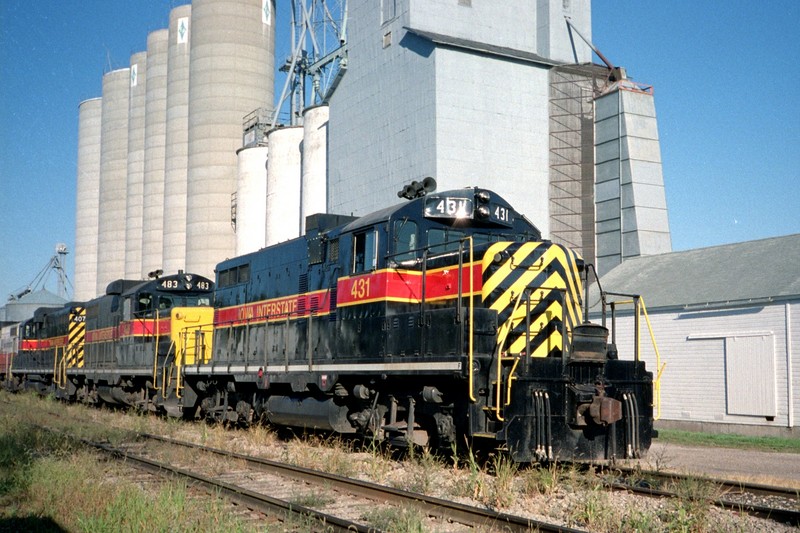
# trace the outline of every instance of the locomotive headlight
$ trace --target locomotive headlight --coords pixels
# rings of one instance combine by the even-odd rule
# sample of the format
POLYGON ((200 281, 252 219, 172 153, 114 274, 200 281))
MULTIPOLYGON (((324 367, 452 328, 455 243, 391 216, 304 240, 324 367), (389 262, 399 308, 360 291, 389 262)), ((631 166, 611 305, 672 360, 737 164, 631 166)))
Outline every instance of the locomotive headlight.
POLYGON ((500 265, 509 259, 509 254, 505 251, 501 251, 503 252, 499 252, 495 253, 493 259, 493 263, 500 265))
POLYGON ((480 191, 475 194, 476 201, 477 200, 482 203, 488 203, 490 199, 490 194, 486 191, 480 191))
POLYGON ((490 214, 490 211, 488 207, 484 206, 479 206, 476 210, 477 215, 481 218, 489 218, 490 214))

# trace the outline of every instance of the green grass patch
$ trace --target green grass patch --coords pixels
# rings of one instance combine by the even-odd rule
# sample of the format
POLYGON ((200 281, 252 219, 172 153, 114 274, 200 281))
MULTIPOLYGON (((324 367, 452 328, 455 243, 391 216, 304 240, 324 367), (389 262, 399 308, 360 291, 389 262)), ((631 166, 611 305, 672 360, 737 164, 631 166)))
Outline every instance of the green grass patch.
MULTIPOLYGON (((0 404, 0 531, 69 531, 104 532, 242 530, 253 529, 231 513, 231 509, 220 498, 211 496, 190 497, 185 485, 173 482, 138 484, 132 481, 131 469, 115 462, 109 462, 95 452, 87 449, 74 439, 36 427, 35 410, 19 408, 14 400, 0 404)), ((21 403, 31 407, 27 399, 22 398, 21 403)), ((46 405, 39 400, 38 406, 46 405)))
POLYGON ((729 434, 716 434, 667 429, 659 429, 658 442, 678 444, 678 445, 740 448, 764 451, 795 453, 800 453, 800 439, 795 439, 775 437, 753 437, 729 434))
POLYGON ((423 533, 426 531, 423 513, 415 509, 404 509, 386 506, 379 506, 366 512, 363 518, 377 529, 397 533, 423 533))

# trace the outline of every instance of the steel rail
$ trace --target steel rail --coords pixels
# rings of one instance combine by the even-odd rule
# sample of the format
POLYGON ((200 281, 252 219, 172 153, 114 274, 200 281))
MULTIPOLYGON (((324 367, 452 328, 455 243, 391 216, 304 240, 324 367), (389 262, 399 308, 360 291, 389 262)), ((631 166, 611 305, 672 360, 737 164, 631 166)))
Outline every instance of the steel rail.
POLYGON ((157 462, 101 443, 97 443, 86 439, 80 439, 83 443, 105 452, 118 459, 133 463, 136 467, 158 475, 185 478, 191 480, 192 484, 198 485, 203 487, 213 494, 219 494, 230 500, 268 515, 276 512, 287 516, 293 514, 309 516, 317 520, 326 527, 338 532, 348 532, 371 533, 380 531, 373 527, 366 526, 346 520, 299 505, 275 498, 234 485, 212 479, 202 475, 166 464, 157 462))
POLYGON ((745 512, 751 515, 766 518, 796 526, 800 524, 800 511, 797 506, 800 493, 797 489, 699 476, 676 473, 646 471, 617 467, 616 471, 632 477, 630 482, 615 482, 605 481, 606 485, 614 490, 624 490, 646 495, 660 497, 681 497, 674 492, 651 486, 654 482, 663 486, 670 482, 692 481, 706 483, 719 487, 723 492, 723 496, 710 501, 713 505, 727 510, 745 512), (746 502, 740 502, 725 498, 724 494, 750 494, 760 496, 783 498, 787 500, 793 500, 796 508, 790 509, 746 502), (641 485, 644 481, 648 486, 641 485))
POLYGON ((266 470, 316 484, 321 484, 374 500, 406 506, 411 506, 429 515, 475 527, 500 527, 503 531, 528 532, 532 530, 546 532, 577 533, 586 531, 543 522, 533 519, 466 505, 438 498, 319 471, 228 451, 141 432, 141 437, 198 450, 244 461, 266 470))

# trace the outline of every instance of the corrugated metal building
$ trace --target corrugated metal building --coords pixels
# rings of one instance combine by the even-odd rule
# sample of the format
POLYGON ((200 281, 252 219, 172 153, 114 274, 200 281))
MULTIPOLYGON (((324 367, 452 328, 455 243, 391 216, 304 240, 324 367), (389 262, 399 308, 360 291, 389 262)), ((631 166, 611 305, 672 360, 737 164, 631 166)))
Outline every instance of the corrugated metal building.
MULTIPOLYGON (((623 263, 601 278, 604 291, 643 295, 664 369, 661 384, 661 427, 752 434, 796 435, 795 418, 800 408, 800 251, 800 234, 632 259, 623 263)), ((633 352, 633 314, 628 306, 628 312, 617 311, 617 344, 621 358, 629 358, 633 352)), ((656 356, 643 319, 641 349, 649 369, 656 370, 656 356)), ((595 291, 589 298, 593 305, 599 300, 595 291)))

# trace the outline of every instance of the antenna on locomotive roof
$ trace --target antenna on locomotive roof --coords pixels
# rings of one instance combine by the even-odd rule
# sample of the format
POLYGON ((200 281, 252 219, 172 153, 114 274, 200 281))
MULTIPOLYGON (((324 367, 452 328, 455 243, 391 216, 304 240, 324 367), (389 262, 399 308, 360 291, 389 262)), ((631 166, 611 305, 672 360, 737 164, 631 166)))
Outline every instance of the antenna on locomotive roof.
POLYGON ((405 186, 397 193, 398 197, 405 198, 409 200, 421 197, 436 190, 436 180, 432 177, 426 177, 420 182, 416 181, 412 181, 411 184, 405 186))

